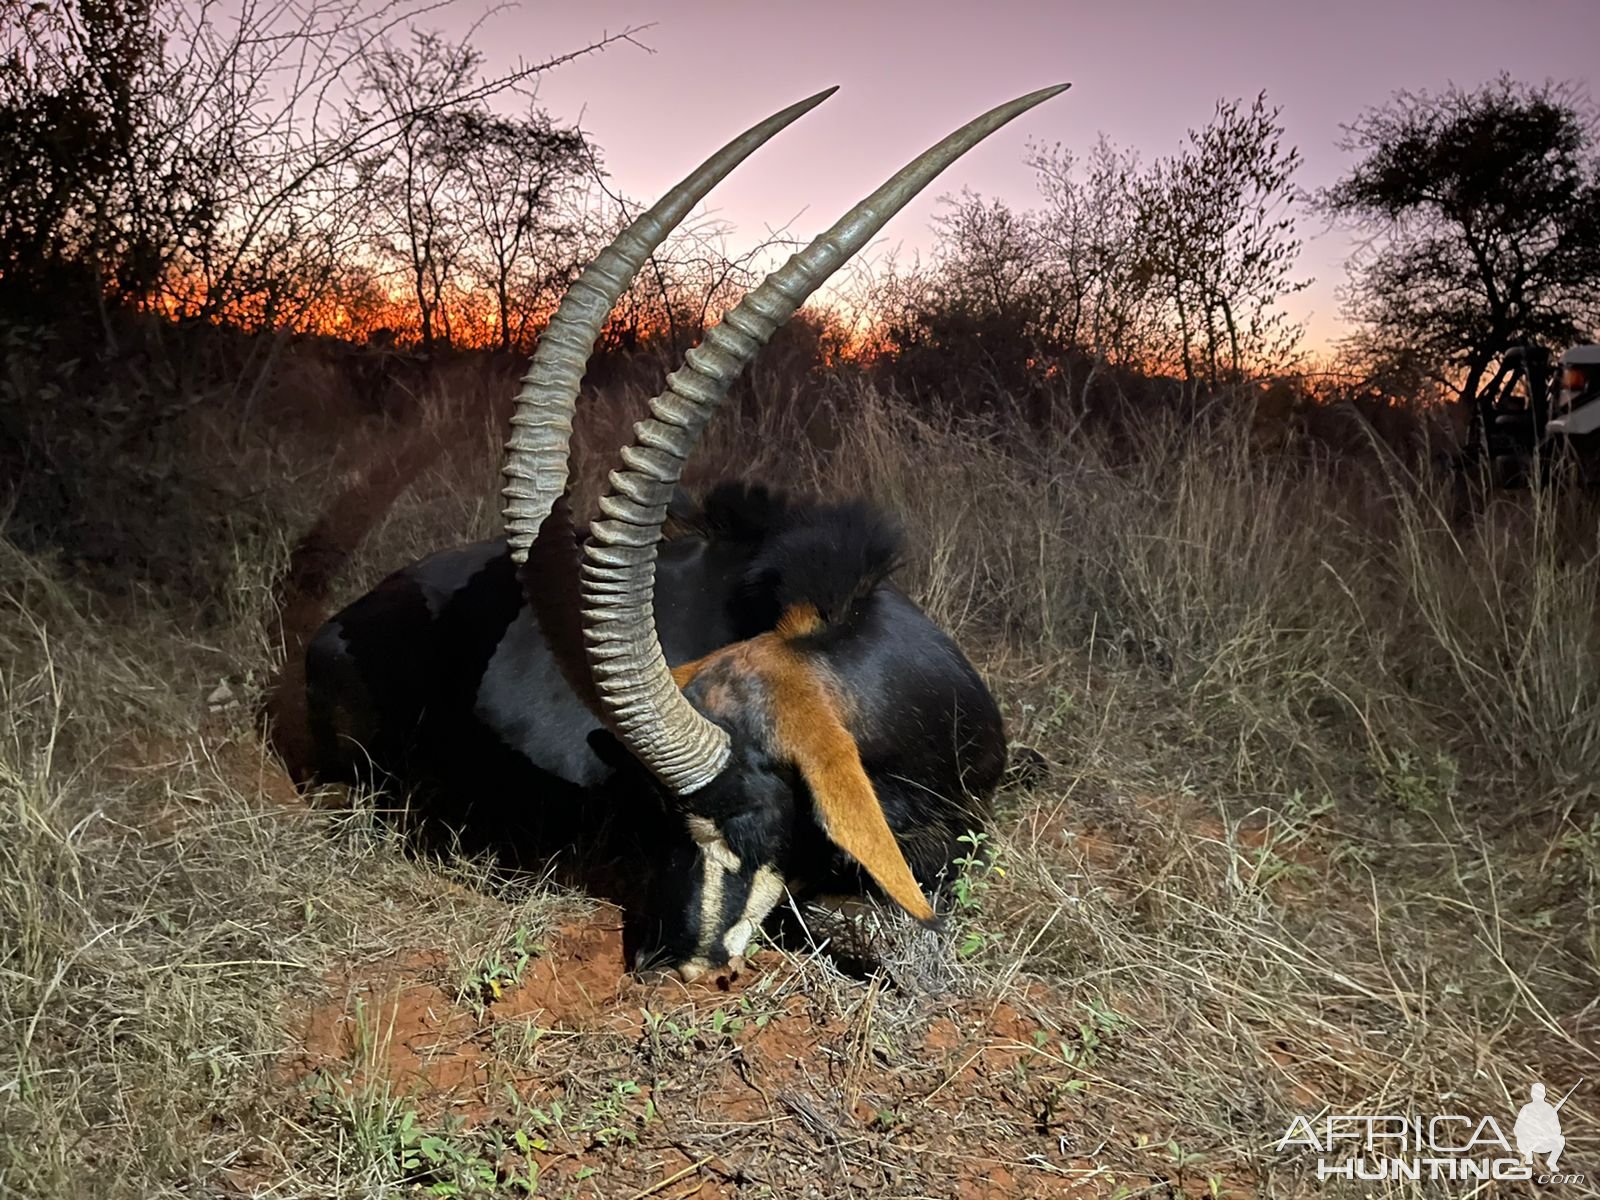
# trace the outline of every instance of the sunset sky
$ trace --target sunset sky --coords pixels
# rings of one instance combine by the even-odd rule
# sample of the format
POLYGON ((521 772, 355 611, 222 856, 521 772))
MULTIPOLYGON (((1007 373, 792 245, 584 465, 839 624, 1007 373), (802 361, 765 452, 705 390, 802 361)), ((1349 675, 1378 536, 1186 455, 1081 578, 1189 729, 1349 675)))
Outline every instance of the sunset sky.
MULTIPOLYGON (((789 223, 797 235, 817 232, 928 144, 995 103, 1051 82, 1072 81, 1072 91, 1018 120, 958 163, 886 231, 881 247, 926 248, 938 196, 966 187, 1028 208, 1037 198, 1023 155, 1029 140, 1089 149, 1099 132, 1151 159, 1178 147, 1187 128, 1205 124, 1218 97, 1250 97, 1264 88, 1305 157, 1299 183, 1310 190, 1333 181, 1350 160, 1336 148, 1341 125, 1400 88, 1438 90, 1452 82, 1473 87, 1504 70, 1523 80, 1592 80, 1600 54, 1600 0, 1347 0, 1318 4, 1263 0, 1212 0, 1208 3, 1054 3, 999 0, 967 5, 827 0, 806 4, 593 0, 583 3, 527 1, 488 17, 474 41, 502 68, 519 55, 534 61, 637 25, 647 51, 623 44, 545 75, 538 98, 555 117, 580 121, 601 147, 614 186, 635 199, 652 199, 727 137, 771 111, 833 83, 841 92, 753 157, 711 195, 711 209, 737 226, 736 246, 789 223)), ((1303 212, 1301 272, 1316 281, 1292 303, 1317 346, 1340 330, 1337 297, 1350 236, 1303 212)), ((467 3, 438 16, 437 26, 459 35, 480 10, 467 3)))

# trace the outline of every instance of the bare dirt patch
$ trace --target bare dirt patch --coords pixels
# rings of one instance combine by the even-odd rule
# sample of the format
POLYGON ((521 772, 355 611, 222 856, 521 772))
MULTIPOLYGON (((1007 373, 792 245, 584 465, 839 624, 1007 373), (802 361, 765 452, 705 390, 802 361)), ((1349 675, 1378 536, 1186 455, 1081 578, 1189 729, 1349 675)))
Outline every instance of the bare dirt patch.
MULTIPOLYGON (((1183 1187, 1190 1182, 1151 1146, 1141 1170, 1108 1167, 1105 1134, 1128 1127, 1113 1089, 1102 1088, 1095 1065, 1113 1031, 1081 1028, 1051 989, 1031 983, 1006 998, 900 996, 880 980, 819 988, 815 961, 768 949, 735 980, 721 985, 640 982, 624 971, 620 912, 603 905, 548 937, 514 980, 490 989, 453 977, 440 954, 422 954, 328 979, 329 995, 302 1018, 302 1049, 279 1066, 279 1082, 313 1096, 370 1089, 380 1080, 422 1129, 444 1132, 498 1182, 534 1180, 540 1194, 588 1197, 814 1195, 1097 1196, 1159 1184, 1183 1187)), ((1221 1191, 1248 1194, 1249 1174, 1232 1170, 1217 1176, 1221 1191)), ((413 1173, 419 1183, 440 1183, 440 1172, 422 1162, 413 1173)))

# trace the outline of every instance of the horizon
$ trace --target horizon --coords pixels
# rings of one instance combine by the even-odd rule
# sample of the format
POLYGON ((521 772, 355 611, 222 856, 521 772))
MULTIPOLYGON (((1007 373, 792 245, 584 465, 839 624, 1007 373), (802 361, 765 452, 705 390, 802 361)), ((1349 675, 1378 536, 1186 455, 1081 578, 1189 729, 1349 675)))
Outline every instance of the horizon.
MULTIPOLYGON (((1546 0, 1534 7, 1549 37, 1531 36, 1526 10, 1495 0, 1404 7, 1359 0, 1336 12, 1287 10, 1260 0, 1236 0, 1209 8, 1149 3, 1115 7, 1002 2, 928 23, 904 0, 863 8, 825 0, 796 20, 779 7, 745 10, 714 2, 683 4, 663 16, 642 0, 599 0, 580 14, 557 5, 522 4, 488 12, 453 6, 416 25, 474 41, 490 74, 588 45, 603 36, 637 28, 634 39, 557 67, 536 79, 538 103, 559 121, 578 125, 595 141, 612 186, 632 200, 652 201, 733 131, 808 94, 838 84, 840 91, 719 185, 702 211, 728 222, 730 250, 739 254, 782 228, 799 237, 813 236, 915 154, 982 110, 1036 87, 1068 81, 1072 89, 977 147, 896 218, 866 254, 927 254, 936 241, 930 222, 946 197, 968 190, 1024 210, 1040 202, 1025 156, 1031 143, 1087 152, 1102 134, 1147 162, 1177 151, 1189 131, 1206 125, 1218 100, 1250 99, 1263 90, 1304 159, 1295 181, 1305 194, 1333 183, 1354 159, 1337 148, 1342 126, 1401 90, 1439 92, 1452 85, 1472 89, 1504 72, 1526 82, 1565 81, 1588 91, 1587 41, 1558 32, 1600 28, 1600 16, 1578 0, 1546 0), (918 74, 881 69, 881 46, 909 46, 918 74), (674 78, 700 69, 710 46, 725 69, 697 89, 674 78), (1118 49, 1143 37, 1134 82, 1122 78, 1118 49), (784 48, 761 73, 738 69, 775 44, 784 48), (1218 30, 1249 28, 1244 38, 1217 38, 1218 30), (1195 72, 1187 60, 1198 53, 1208 69, 1195 72), (1310 57, 1291 52, 1307 44, 1319 47, 1310 57)), ((1302 202, 1295 205, 1301 249, 1295 276, 1313 281, 1282 307, 1306 328, 1302 348, 1321 354, 1348 330, 1336 295, 1357 236, 1322 219, 1302 202)))

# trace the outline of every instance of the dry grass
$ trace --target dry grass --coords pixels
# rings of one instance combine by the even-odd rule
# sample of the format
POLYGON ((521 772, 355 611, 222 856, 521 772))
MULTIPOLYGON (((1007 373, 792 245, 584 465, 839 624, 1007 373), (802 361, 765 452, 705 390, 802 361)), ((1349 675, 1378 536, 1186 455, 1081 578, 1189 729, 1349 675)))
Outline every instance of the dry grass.
MULTIPOLYGON (((371 418, 341 448, 293 436, 221 437, 203 405, 173 434, 208 448, 223 500, 194 495, 211 585, 187 596, 131 566, 122 589, 79 578, 14 521, 0 567, 0 1192, 39 1197, 507 1193, 642 1196, 1321 1193, 1302 1151, 1274 1149, 1294 1113, 1486 1111, 1508 1124, 1531 1079, 1582 1085, 1565 1111, 1570 1167, 1600 1181, 1600 805, 1600 642, 1596 510, 1559 495, 1498 497, 1464 518, 1456 496, 1381 459, 1333 465, 1250 452, 1243 425, 1183 430, 1164 422, 1027 446, 840 384, 718 427, 694 471, 701 480, 731 471, 829 492, 868 491, 901 512, 915 537, 908 582, 988 672, 1015 736, 1054 764, 1049 780, 1006 791, 994 829, 973 850, 948 937, 914 934, 880 914, 806 917, 814 943, 856 941, 877 970, 857 980, 824 951, 775 951, 739 994, 644 988, 581 951, 606 917, 546 882, 494 880, 470 862, 417 862, 355 797, 298 798, 255 733, 251 703, 275 673, 270 595, 290 544, 382 431, 371 418), (560 980, 584 963, 582 1004, 560 980)), ((416 553, 493 530, 497 434, 489 414, 506 372, 488 367, 455 380, 423 429, 442 452, 372 529, 338 587, 344 598, 416 553)), ((586 488, 638 397, 597 400, 579 449, 586 488)))

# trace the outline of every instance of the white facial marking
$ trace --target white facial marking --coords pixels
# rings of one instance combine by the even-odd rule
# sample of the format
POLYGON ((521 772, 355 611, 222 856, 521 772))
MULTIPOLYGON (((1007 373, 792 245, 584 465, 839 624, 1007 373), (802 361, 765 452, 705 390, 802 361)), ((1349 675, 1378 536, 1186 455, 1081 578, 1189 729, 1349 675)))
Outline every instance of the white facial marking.
MULTIPOLYGON (((690 815, 685 818, 689 834, 701 851, 702 882, 699 938, 695 957, 679 969, 682 977, 690 981, 706 973, 711 949, 717 944, 726 877, 741 871, 741 862, 728 845, 714 821, 702 816, 690 815)), ((784 893, 783 878, 769 866, 762 866, 755 874, 740 918, 720 936, 721 946, 730 959, 738 960, 762 922, 784 893)))
POLYGON ((692 838, 708 858, 715 858, 727 872, 737 873, 741 868, 740 860, 732 851, 714 822, 702 816, 692 815, 685 820, 692 838))
POLYGON ((784 881, 770 866, 762 866, 755 872, 741 918, 723 934, 723 945, 729 956, 735 958, 743 954, 751 937, 784 894, 784 881))
POLYGON ((720 861, 702 846, 702 889, 700 899, 700 926, 696 957, 704 957, 714 943, 721 917, 725 870, 720 861))

